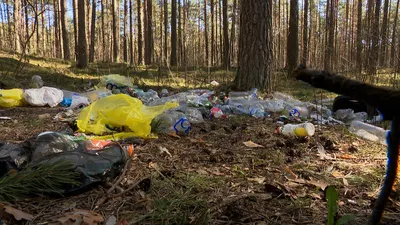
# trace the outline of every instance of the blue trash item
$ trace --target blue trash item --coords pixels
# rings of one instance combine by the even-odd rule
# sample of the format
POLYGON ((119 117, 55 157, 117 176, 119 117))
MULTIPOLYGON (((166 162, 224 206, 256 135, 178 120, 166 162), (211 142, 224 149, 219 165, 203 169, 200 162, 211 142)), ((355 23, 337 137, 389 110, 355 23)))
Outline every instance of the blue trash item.
POLYGON ((72 102, 72 98, 63 98, 63 100, 60 104, 61 106, 66 107, 70 107, 72 102))

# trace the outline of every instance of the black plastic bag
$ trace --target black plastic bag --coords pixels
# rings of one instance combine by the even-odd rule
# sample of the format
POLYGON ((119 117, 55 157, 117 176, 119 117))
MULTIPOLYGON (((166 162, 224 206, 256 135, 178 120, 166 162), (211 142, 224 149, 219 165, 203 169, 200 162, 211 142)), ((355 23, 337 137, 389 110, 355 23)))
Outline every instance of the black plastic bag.
POLYGON ((29 162, 30 158, 28 152, 22 147, 18 145, 12 144, 8 144, 0 143, 0 177, 1 177, 7 174, 11 169, 17 170, 21 169, 29 162))

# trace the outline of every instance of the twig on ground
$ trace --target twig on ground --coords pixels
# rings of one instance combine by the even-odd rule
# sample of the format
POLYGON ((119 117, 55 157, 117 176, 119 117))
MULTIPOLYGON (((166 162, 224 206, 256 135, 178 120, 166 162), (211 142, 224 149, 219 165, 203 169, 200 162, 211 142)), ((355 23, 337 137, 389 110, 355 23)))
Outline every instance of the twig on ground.
POLYGON ((119 178, 116 181, 110 189, 108 189, 107 193, 106 191, 107 195, 110 195, 113 190, 117 187, 122 180, 124 178, 129 166, 130 165, 132 160, 130 158, 125 165, 123 169, 123 171, 119 178))
POLYGON ((110 198, 115 198, 120 196, 130 191, 136 187, 142 182, 145 180, 150 179, 150 176, 146 176, 130 186, 129 188, 124 190, 123 192, 109 196, 107 197, 110 198))

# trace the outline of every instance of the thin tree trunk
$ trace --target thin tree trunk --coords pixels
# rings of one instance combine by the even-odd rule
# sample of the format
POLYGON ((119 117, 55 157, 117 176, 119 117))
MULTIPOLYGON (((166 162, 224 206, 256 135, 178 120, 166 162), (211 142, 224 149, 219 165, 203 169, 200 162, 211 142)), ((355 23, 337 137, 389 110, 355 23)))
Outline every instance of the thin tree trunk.
POLYGON ((164 18, 164 41, 163 52, 164 57, 162 60, 162 61, 164 65, 168 65, 168 0, 164 0, 163 2, 164 18))
POLYGON ((134 64, 134 48, 133 29, 133 4, 132 0, 129 0, 130 14, 130 45, 130 63, 133 64, 134 64))
POLYGON ((10 46, 9 45, 10 50, 15 50, 14 47, 13 41, 14 43, 14 41, 12 37, 13 37, 12 32, 12 26, 10 13, 9 6, 9 0, 6 0, 6 9, 7 19, 8 35, 9 44, 10 46))
POLYGON ((119 24, 117 24, 117 20, 116 11, 118 8, 118 4, 117 6, 116 0, 112 0, 112 23, 113 41, 113 62, 114 62, 118 63, 119 59, 118 60, 119 47, 118 40, 117 36, 119 35, 119 24))
POLYGON ((58 9, 58 0, 53 0, 54 8, 54 27, 55 45, 55 50, 56 58, 61 58, 61 54, 59 34, 59 23, 58 14, 59 16, 58 9))
POLYGON ((399 4, 400 0, 397 0, 395 14, 393 27, 392 36, 391 58, 391 65, 392 67, 396 66, 397 61, 395 57, 396 48, 397 46, 396 44, 397 40, 396 31, 397 27, 398 17, 399 4))
MULTIPOLYGON (((5 32, 5 26, 3 23, 3 26, 1 26, 0 31, 0 49, 3 49, 3 40, 5 40, 4 36, 5 37, 6 30, 5 32)), ((3 4, 0 4, 0 19, 4 22, 5 20, 5 18, 3 16, 3 4)))
POLYGON ((177 55, 178 61, 178 65, 179 67, 182 63, 182 57, 183 53, 182 48, 183 50, 182 41, 182 8, 181 1, 178 1, 178 32, 178 47, 177 52, 178 50, 178 57, 177 55))
POLYGON ((287 63, 288 75, 292 74, 293 69, 297 67, 298 61, 299 48, 298 43, 299 43, 298 38, 298 22, 299 18, 298 11, 298 1, 296 0, 290 0, 290 11, 289 26, 289 30, 287 42, 287 63))
POLYGON ((106 46, 105 35, 105 29, 106 29, 105 25, 104 18, 106 15, 104 11, 104 6, 105 8, 104 1, 105 0, 101 0, 101 25, 102 47, 102 60, 105 61, 106 57, 106 52, 108 51, 105 51, 106 46))
POLYGON ((128 0, 124 0, 124 16, 123 25, 124 23, 123 30, 123 58, 124 62, 128 62, 128 46, 127 37, 128 39, 127 31, 127 27, 128 9, 128 5, 127 7, 128 0))
POLYGON ((304 2, 304 6, 303 31, 303 49, 302 63, 306 65, 307 64, 308 48, 308 36, 307 38, 308 32, 308 0, 305 0, 304 2))
POLYGON ((78 19, 79 31, 78 36, 79 42, 77 66, 79 68, 86 68, 87 66, 87 51, 86 32, 86 27, 85 29, 86 24, 85 19, 86 19, 85 12, 85 5, 84 1, 78 0, 78 19))
POLYGON ((381 2, 382 1, 378 0, 376 1, 375 10, 375 16, 372 31, 372 52, 370 66, 370 70, 368 71, 370 75, 375 75, 377 72, 377 66, 379 58, 378 59, 379 49, 379 26, 381 2))
POLYGON ((230 67, 230 63, 229 46, 228 21, 228 17, 227 13, 228 7, 227 0, 222 0, 223 4, 223 26, 224 46, 224 68, 228 70, 230 67))
POLYGON ((14 2, 14 24, 15 42, 15 50, 17 53, 21 53, 20 36, 20 9, 21 11, 20 0, 19 2, 18 0, 14 2))
POLYGON ((215 38, 214 29, 214 0, 210 0, 210 4, 211 22, 211 66, 214 66, 215 60, 215 43, 214 36, 215 38))
POLYGON ((171 0, 171 45, 170 64, 172 66, 176 66, 177 64, 177 54, 176 56, 177 50, 176 51, 177 44, 177 31, 176 27, 177 25, 176 14, 177 14, 176 0, 171 0))
POLYGON ((78 51, 78 35, 77 18, 76 7, 76 3, 75 1, 77 0, 72 0, 73 15, 73 19, 74 35, 74 51, 75 49, 74 54, 75 58, 76 58, 78 51))
POLYGON ((210 63, 209 60, 209 47, 208 42, 209 44, 208 35, 208 28, 207 11, 207 0, 204 0, 203 14, 204 20, 204 37, 205 53, 204 51, 205 58, 205 62, 208 67, 210 63))
POLYGON ((92 7, 91 24, 90 42, 89 57, 89 62, 94 62, 95 48, 95 34, 96 14, 96 1, 98 0, 92 0, 92 7))
MULTIPOLYGON (((69 35, 67 29, 65 15, 66 11, 65 0, 60 0, 61 12, 60 16, 61 16, 62 31, 63 45, 64 59, 66 60, 70 60, 69 40, 69 35)), ((93 2, 95 2, 94 0, 93 2)))
POLYGON ((385 0, 384 5, 384 14, 382 23, 381 38, 381 48, 379 60, 379 65, 384 66, 386 66, 387 46, 387 35, 388 29, 387 31, 388 21, 388 16, 389 0, 385 0))
POLYGON ((360 76, 361 75, 362 69, 362 57, 361 59, 362 53, 362 12, 362 0, 358 0, 357 11, 357 47, 356 62, 357 72, 360 76))
POLYGON ((142 0, 137 0, 137 15, 138 37, 138 64, 142 64, 143 62, 143 49, 142 32, 142 25, 141 12, 142 8, 141 3, 142 0))
POLYGON ((236 16, 237 0, 233 0, 232 17, 231 33, 230 38, 230 56, 232 63, 234 63, 235 55, 235 43, 236 25, 236 16))
POLYGON ((221 2, 223 0, 218 0, 218 4, 219 24, 218 23, 219 31, 219 48, 218 46, 219 59, 220 65, 223 65, 224 63, 224 58, 223 51, 224 53, 223 38, 223 34, 222 29, 223 31, 222 11, 222 7, 221 2))
POLYGON ((28 40, 29 34, 30 36, 29 31, 29 25, 28 8, 27 3, 26 1, 28 0, 24 0, 23 2, 24 6, 25 24, 25 36, 26 48, 25 50, 27 54, 29 53, 31 48, 30 44, 30 40, 28 40))

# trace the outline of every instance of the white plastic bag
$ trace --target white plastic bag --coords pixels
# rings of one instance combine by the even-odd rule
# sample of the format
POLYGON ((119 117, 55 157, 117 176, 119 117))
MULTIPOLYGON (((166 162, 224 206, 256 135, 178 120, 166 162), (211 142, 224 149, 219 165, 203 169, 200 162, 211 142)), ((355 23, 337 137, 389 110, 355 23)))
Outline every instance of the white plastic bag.
POLYGON ((72 98, 70 109, 76 110, 81 109, 89 105, 90 103, 88 98, 84 96, 77 95, 73 95, 72 98))
POLYGON ((39 89, 29 89, 25 90, 24 94, 24 98, 26 102, 30 105, 35 106, 42 106, 49 105, 50 107, 54 107, 61 103, 63 99, 63 92, 60 90, 55 88, 49 87, 43 87, 39 89))

